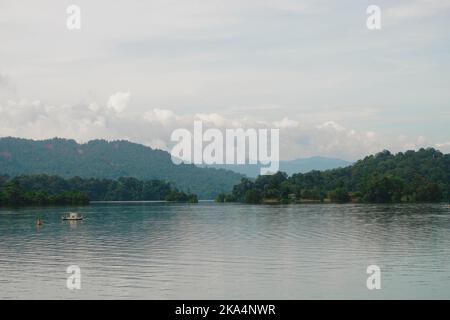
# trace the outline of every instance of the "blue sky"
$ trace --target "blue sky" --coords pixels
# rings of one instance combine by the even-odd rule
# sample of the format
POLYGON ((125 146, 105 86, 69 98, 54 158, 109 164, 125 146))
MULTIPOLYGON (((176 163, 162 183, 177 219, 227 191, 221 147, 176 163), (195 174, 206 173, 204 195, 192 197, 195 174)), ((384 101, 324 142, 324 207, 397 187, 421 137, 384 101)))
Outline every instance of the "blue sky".
POLYGON ((59 136, 85 141, 94 138, 125 138, 168 150, 170 131, 201 117, 212 126, 225 127, 280 126, 283 159, 315 155, 335 156, 351 160, 386 148, 396 151, 431 146, 450 152, 450 0, 374 1, 214 0, 204 1, 182 0, 120 1, 41 1, 1 0, 0 8, 0 136, 11 135, 38 139, 59 136), (70 3, 81 7, 82 30, 70 31, 66 28, 66 8, 70 3), (366 8, 373 3, 381 8, 382 30, 368 30, 366 8), (310 141, 307 146, 299 141, 310 141))

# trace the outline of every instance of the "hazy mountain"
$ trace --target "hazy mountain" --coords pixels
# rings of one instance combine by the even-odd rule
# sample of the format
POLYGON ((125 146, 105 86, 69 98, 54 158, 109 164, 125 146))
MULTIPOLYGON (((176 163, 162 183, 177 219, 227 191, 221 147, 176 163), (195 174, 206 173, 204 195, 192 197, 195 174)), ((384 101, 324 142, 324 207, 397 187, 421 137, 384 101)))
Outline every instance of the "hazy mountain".
MULTIPOLYGON (((322 157, 316 156, 317 157, 304 158, 288 161, 280 161, 279 170, 285 172, 289 175, 297 173, 305 173, 314 170, 319 170, 321 171, 343 167, 351 165, 351 162, 346 161, 341 159, 333 158, 322 157)), ((253 178, 258 176, 260 173, 261 164, 255 165, 246 164, 244 165, 213 165, 208 167, 225 169, 233 171, 253 178)))
POLYGON ((338 168, 346 167, 352 164, 351 162, 336 158, 332 158, 316 156, 316 157, 305 158, 288 161, 280 161, 280 170, 285 172, 289 175, 296 173, 304 173, 315 170, 319 170, 321 171, 338 168))
POLYGON ((67 178, 78 176, 84 178, 94 177, 99 178, 116 179, 120 177, 133 177, 144 180, 153 179, 161 179, 171 182, 183 191, 195 193, 202 199, 212 199, 220 192, 229 192, 235 184, 239 183, 242 176, 234 172, 211 168, 200 168, 196 166, 187 164, 176 165, 172 163, 170 153, 126 141, 116 141, 94 140, 84 144, 79 144, 73 140, 61 139, 57 138, 49 140, 38 141, 7 137, 9 138, 0 138, 0 174, 6 174, 12 176, 27 174, 45 174, 61 176, 67 178))

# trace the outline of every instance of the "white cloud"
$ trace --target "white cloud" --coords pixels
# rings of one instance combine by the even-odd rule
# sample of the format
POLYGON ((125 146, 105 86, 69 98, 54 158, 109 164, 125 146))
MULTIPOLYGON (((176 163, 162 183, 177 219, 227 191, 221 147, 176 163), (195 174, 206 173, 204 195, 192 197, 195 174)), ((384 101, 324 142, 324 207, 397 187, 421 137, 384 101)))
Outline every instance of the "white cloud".
POLYGON ((317 126, 319 130, 320 129, 329 130, 340 132, 341 132, 345 130, 345 128, 334 121, 328 121, 322 124, 317 126))
POLYGON ((434 146, 428 143, 426 138, 423 136, 419 136, 414 139, 411 139, 405 135, 400 135, 397 140, 399 144, 399 149, 400 147, 401 151, 406 150, 416 150, 421 148, 425 148, 430 146, 434 146))
POLYGON ((368 131, 367 133, 366 131, 366 136, 368 140, 375 140, 377 135, 376 134, 376 133, 372 131, 368 131))
POLYGON ((280 128, 293 128, 299 126, 299 122, 297 121, 291 120, 286 117, 279 121, 275 121, 274 123, 275 127, 280 128))
POLYGON ((112 109, 119 113, 124 111, 127 107, 130 97, 130 93, 128 92, 117 92, 110 97, 107 104, 108 108, 112 109))
POLYGON ((195 115, 196 120, 200 120, 206 123, 207 124, 218 127, 223 127, 230 126, 231 123, 224 117, 216 113, 209 114, 199 113, 195 115))
POLYGON ((172 111, 171 110, 155 108, 149 111, 145 112, 143 118, 147 121, 153 123, 158 123, 164 126, 167 126, 175 124, 179 119, 179 117, 172 111))
POLYGON ((450 141, 446 142, 440 142, 435 144, 435 147, 445 153, 450 153, 450 141))
MULTIPOLYGON (((188 114, 178 114, 171 110, 158 108, 149 109, 143 113, 135 110, 127 104, 131 96, 127 91, 112 94, 105 104, 94 101, 84 104, 52 106, 36 100, 11 100, 0 104, 0 136, 13 136, 26 138, 41 139, 56 137, 70 138, 82 142, 98 138, 111 140, 118 139, 125 139, 168 151, 175 144, 169 140, 172 131, 179 128, 193 129, 194 120, 202 120, 205 127, 214 127, 223 130, 227 128, 280 128, 280 155, 283 160, 318 155, 339 157, 351 160, 386 149, 394 152, 420 148, 429 145, 423 136, 415 137, 399 136, 398 139, 389 139, 373 131, 358 132, 332 120, 316 125, 304 122, 299 119, 285 117, 268 121, 262 121, 255 118, 226 116, 216 113, 188 114)), ((450 143, 434 144, 448 151, 450 143)))

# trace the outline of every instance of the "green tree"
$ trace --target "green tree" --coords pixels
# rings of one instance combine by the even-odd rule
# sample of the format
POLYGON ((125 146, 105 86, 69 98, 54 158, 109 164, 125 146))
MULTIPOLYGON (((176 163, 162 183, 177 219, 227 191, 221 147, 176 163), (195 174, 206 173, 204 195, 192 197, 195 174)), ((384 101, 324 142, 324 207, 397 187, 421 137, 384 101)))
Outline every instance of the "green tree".
POLYGON ((417 201, 424 202, 438 202, 442 200, 443 198, 443 194, 438 184, 429 182, 417 190, 416 199, 417 201))
POLYGON ((261 203, 261 193, 256 189, 249 189, 245 194, 245 202, 248 203, 253 204, 257 204, 261 203))
POLYGON ((351 202, 350 201, 351 199, 349 194, 348 191, 341 187, 335 189, 329 193, 329 197, 332 202, 343 203, 351 202))

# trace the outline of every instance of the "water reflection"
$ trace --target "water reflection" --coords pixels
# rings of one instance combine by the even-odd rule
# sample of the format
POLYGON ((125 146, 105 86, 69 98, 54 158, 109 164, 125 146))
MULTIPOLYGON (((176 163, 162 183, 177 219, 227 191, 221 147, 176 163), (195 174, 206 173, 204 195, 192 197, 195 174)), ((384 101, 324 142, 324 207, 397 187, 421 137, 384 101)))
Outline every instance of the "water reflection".
POLYGON ((0 210, 0 298, 208 298, 300 299, 306 298, 450 298, 450 223, 449 210, 441 205, 308 205, 261 206, 203 203, 198 205, 133 203, 135 204, 100 204, 79 208, 51 208, 44 212, 31 208, 15 210, 0 210), (79 265, 82 271, 82 290, 68 291, 65 286, 66 268, 70 265, 79 265), (373 264, 380 266, 382 271, 382 290, 369 291, 365 286, 367 278, 366 267, 373 264), (61 221, 61 213, 69 210, 78 212, 88 219, 81 221, 61 221), (45 225, 30 227, 36 220, 37 213, 45 221, 45 225))

